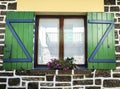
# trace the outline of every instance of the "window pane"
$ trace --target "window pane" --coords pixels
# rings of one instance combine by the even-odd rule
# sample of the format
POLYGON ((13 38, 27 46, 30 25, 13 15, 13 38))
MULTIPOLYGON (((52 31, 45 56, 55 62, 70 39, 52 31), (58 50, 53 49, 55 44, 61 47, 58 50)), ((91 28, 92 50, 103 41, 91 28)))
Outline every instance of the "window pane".
POLYGON ((57 58, 58 60, 59 52, 58 54, 59 43, 58 36, 59 38, 58 30, 59 32, 58 28, 59 30, 59 19, 40 19, 39 22, 39 39, 38 44, 39 42, 38 51, 38 64, 44 64, 48 63, 48 60, 49 62, 51 58, 57 58))
POLYGON ((84 39, 84 20, 82 19, 64 19, 64 58, 69 57, 74 57, 75 61, 73 61, 77 64, 83 64, 85 63, 84 52, 84 42, 85 44, 84 39))

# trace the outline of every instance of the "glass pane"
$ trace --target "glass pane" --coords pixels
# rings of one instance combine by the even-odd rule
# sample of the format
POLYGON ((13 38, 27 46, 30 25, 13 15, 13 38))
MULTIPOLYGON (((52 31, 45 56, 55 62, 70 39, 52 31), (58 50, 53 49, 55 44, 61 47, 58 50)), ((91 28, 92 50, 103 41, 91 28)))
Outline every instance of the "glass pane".
POLYGON ((84 42, 85 44, 84 39, 84 20, 82 19, 64 19, 64 58, 69 57, 74 57, 75 61, 73 61, 77 64, 83 64, 85 63, 84 52, 84 42))
POLYGON ((39 39, 38 44, 39 42, 38 51, 38 64, 44 64, 49 63, 47 62, 51 60, 49 59, 56 58, 58 59, 59 53, 58 54, 59 44, 59 39, 58 41, 59 33, 58 35, 59 31, 58 33, 59 29, 58 31, 59 27, 59 19, 40 19, 39 22, 39 39))

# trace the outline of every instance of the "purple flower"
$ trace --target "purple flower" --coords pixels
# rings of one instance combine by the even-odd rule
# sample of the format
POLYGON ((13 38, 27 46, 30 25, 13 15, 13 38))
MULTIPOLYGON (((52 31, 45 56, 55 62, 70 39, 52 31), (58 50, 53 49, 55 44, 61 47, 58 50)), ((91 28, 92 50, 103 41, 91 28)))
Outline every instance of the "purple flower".
POLYGON ((50 61, 49 63, 48 61, 47 66, 50 67, 52 63, 50 61))
POLYGON ((64 69, 63 67, 63 70, 67 70, 66 66, 64 69))

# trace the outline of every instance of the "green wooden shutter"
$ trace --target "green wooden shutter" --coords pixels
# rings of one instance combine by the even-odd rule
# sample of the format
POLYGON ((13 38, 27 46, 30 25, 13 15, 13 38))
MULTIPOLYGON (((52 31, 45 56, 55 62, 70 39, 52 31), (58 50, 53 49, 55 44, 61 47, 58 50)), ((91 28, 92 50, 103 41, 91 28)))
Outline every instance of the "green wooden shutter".
POLYGON ((88 44, 87 42, 88 48, 87 52, 88 51, 87 55, 88 59, 88 68, 91 69, 115 69, 116 67, 116 63, 115 59, 116 59, 115 55, 115 51, 114 34, 114 15, 111 13, 95 13, 91 12, 93 13, 88 13, 87 17, 88 21, 87 38, 88 44))
POLYGON ((8 70, 19 69, 31 69, 32 67, 33 51, 33 39, 34 23, 34 13, 32 12, 7 12, 6 18, 6 22, 5 39, 4 56, 3 70, 4 69, 8 70))

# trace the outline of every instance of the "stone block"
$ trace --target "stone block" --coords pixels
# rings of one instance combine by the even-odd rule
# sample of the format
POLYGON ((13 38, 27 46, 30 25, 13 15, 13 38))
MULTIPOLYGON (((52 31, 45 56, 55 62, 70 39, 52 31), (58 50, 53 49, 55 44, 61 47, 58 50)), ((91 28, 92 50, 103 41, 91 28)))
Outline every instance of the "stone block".
POLYGON ((6 82, 6 78, 0 78, 0 82, 6 82))
POLYGON ((53 86, 53 83, 40 83, 40 86, 53 86))
POLYGON ((115 30, 115 39, 118 39, 118 31, 115 30))
POLYGON ((120 46, 116 46, 116 48, 115 46, 116 52, 120 52, 120 46))
POLYGON ((20 79, 18 78, 9 78, 8 82, 9 86, 19 86, 20 82, 20 79))
POLYGON ((115 5, 116 4, 115 1, 117 0, 104 0, 104 4, 107 5, 115 5))
POLYGON ((5 23, 0 23, 0 28, 3 27, 5 27, 5 23))
POLYGON ((111 79, 109 80, 104 80, 103 82, 103 86, 106 87, 120 87, 120 80, 114 79, 113 80, 111 79))
POLYGON ((95 82, 96 85, 101 85, 101 79, 96 79, 95 82))
POLYGON ((65 70, 60 70, 59 69, 58 74, 72 74, 72 70, 68 70, 64 71, 65 70))
POLYGON ((56 76, 56 81, 65 82, 70 82, 71 80, 71 76, 56 76))
POLYGON ((6 89, 6 84, 0 84, 0 89, 6 89))
POLYGON ((31 70, 16 70, 16 75, 23 75, 36 76, 44 76, 50 74, 55 74, 55 70, 41 70, 37 69, 33 69, 31 70))
POLYGON ((16 10, 17 5, 16 1, 15 3, 9 3, 8 6, 8 10, 16 10))
POLYGON ((73 87, 73 89, 86 89, 83 87, 73 87))
POLYGON ((109 7, 104 7, 104 12, 109 12, 109 7))
POLYGON ((5 29, 0 29, 0 33, 5 33, 5 29))
POLYGON ((0 21, 3 21, 4 17, 0 17, 0 21))
POLYGON ((73 85, 92 85, 93 84, 93 80, 74 80, 73 83, 73 85))
POLYGON ((116 17, 120 17, 120 13, 116 13, 116 17))
POLYGON ((29 83, 28 84, 28 89, 38 89, 38 82, 31 82, 29 83))
POLYGON ((84 89, 101 89, 101 87, 93 86, 88 86, 84 89))
POLYGON ((6 6, 5 5, 1 5, 0 3, 0 9, 6 9, 6 6))
POLYGON ((111 77, 111 71, 109 70, 96 70, 95 76, 98 77, 111 77))
POLYGON ((49 81, 53 81, 54 75, 48 75, 47 77, 46 75, 46 80, 49 81))
POLYGON ((111 6, 110 8, 110 12, 119 12, 120 10, 120 8, 118 6, 114 7, 111 6))
POLYGON ((84 77, 84 75, 75 75, 74 74, 73 79, 83 79, 84 77))
POLYGON ((4 47, 2 46, 0 46, 0 54, 2 54, 4 50, 4 47))
POLYGON ((22 80, 27 81, 43 81, 46 80, 42 77, 23 77, 22 80))
POLYGON ((71 86, 71 84, 69 83, 56 83, 55 86, 71 86))
POLYGON ((116 55, 116 59, 119 60, 120 60, 120 55, 116 55))
POLYGON ((1 15, 6 15, 6 11, 1 11, 1 15))
POLYGON ((113 74, 113 77, 116 78, 120 78, 120 74, 113 74))
POLYGON ((93 78, 93 74, 85 74, 85 77, 88 78, 93 78))
POLYGON ((74 70, 74 73, 77 74, 91 74, 92 71, 90 70, 85 69, 83 70, 74 70))
POLYGON ((120 29, 120 24, 115 24, 115 29, 120 29))
POLYGON ((13 76, 13 73, 10 73, 0 72, 0 76, 13 76))

